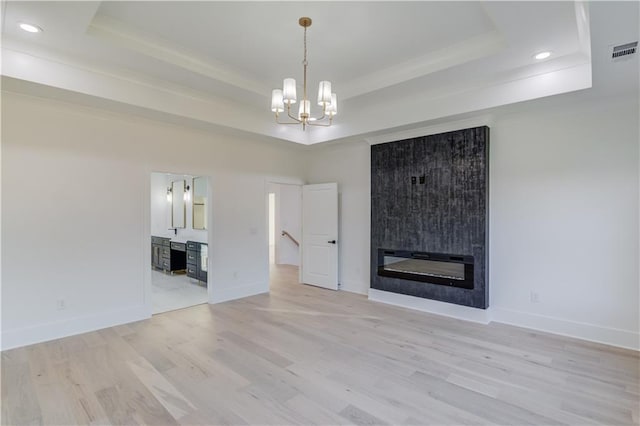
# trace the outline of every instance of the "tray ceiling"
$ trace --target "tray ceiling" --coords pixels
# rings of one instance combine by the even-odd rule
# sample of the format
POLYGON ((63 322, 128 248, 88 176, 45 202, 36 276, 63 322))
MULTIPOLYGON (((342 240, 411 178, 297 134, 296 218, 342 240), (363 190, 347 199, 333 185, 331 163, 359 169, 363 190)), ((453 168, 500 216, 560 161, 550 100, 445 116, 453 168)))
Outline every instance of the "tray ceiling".
POLYGON ((591 59, 589 11, 582 2, 126 2, 9 2, 5 2, 3 29, 3 75, 109 101, 129 111, 139 109, 147 115, 172 116, 174 120, 226 127, 304 144, 311 144, 366 134, 392 128, 584 88, 591 87, 591 59), (297 22, 300 16, 312 16, 313 22, 308 35, 310 89, 314 95, 319 80, 331 80, 341 104, 333 127, 309 129, 283 128, 275 124, 269 108, 271 89, 281 86, 283 77, 293 77, 301 81, 302 31, 297 22), (18 29, 16 22, 29 21, 45 29, 41 34, 29 34, 18 29), (536 61, 532 55, 545 49, 554 52, 548 60, 536 61))

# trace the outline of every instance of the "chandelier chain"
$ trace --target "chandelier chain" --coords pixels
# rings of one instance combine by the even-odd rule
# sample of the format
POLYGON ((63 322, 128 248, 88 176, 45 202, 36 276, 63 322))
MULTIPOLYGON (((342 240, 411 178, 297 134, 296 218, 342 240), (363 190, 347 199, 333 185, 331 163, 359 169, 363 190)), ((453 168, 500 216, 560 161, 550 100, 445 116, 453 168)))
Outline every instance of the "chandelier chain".
POLYGON ((303 78, 304 82, 303 87, 304 95, 303 99, 306 100, 307 98, 307 67, 308 63, 307 58, 307 28, 305 25, 304 30, 304 61, 303 59, 304 74, 303 78))
POLYGON ((305 26, 304 31, 304 54, 303 65, 307 65, 308 64, 307 59, 307 29, 305 26))

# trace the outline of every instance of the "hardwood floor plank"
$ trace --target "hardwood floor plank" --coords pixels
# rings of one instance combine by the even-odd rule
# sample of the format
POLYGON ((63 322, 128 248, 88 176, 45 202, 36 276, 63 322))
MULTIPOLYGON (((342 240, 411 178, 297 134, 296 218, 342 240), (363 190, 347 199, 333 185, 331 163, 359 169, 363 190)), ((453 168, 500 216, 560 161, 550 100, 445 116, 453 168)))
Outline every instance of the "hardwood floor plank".
POLYGON ((340 416, 329 410, 315 401, 301 394, 299 394, 287 401, 286 406, 308 419, 312 419, 312 424, 319 425, 346 425, 351 424, 348 420, 340 416))
POLYGON ((99 402, 108 416, 112 425, 130 425, 141 424, 131 415, 133 414, 127 405, 125 400, 124 402, 120 393, 115 387, 108 387, 96 392, 96 396, 99 402))
POLYGON ((455 406, 485 419, 491 422, 501 424, 540 425, 538 424, 553 425, 562 423, 531 411, 527 410, 461 387, 421 372, 417 372, 409 379, 420 387, 431 396, 450 405, 455 406))
POLYGON ((181 419, 181 423, 187 425, 194 421, 197 424, 201 423, 201 419, 209 419, 208 424, 237 425, 249 425, 250 423, 245 415, 244 410, 234 410, 233 405, 228 399, 228 395, 235 393, 234 388, 227 386, 227 383, 216 377, 205 378, 195 381, 185 375, 178 369, 173 369, 163 372, 163 375, 175 386, 180 389, 187 398, 198 408, 197 412, 185 417, 181 419))
POLYGON ((166 355, 163 349, 167 347, 162 344, 162 340, 155 339, 150 336, 141 337, 139 334, 134 332, 123 337, 123 340, 127 342, 130 346, 136 350, 140 356, 144 357, 157 371, 164 371, 172 368, 176 366, 166 355))
POLYGON ((94 376, 86 371, 81 363, 76 363, 71 361, 58 366, 58 372, 61 382, 61 387, 58 391, 68 394, 70 402, 74 415, 76 424, 99 425, 109 424, 109 420, 102 406, 99 402, 93 390, 94 376))
POLYGON ((381 420, 362 410, 352 405, 350 405, 342 410, 339 414, 346 419, 351 423, 355 425, 363 426, 370 425, 383 425, 388 424, 381 420))
POLYGON ((226 331, 219 333, 219 336, 231 341, 238 346, 264 359, 281 368, 285 368, 293 363, 292 361, 271 350, 253 342, 233 332, 226 331))
POLYGON ((184 417, 197 411, 196 407, 179 391, 170 383, 156 370, 147 362, 143 359, 135 361, 129 361, 127 364, 132 372, 147 388, 172 416, 175 419, 179 421, 184 417))
POLYGON ((416 419, 420 419, 419 424, 423 424, 444 425, 448 424, 463 425, 482 425, 491 424, 487 420, 461 408, 450 405, 444 402, 432 397, 427 393, 423 392, 419 387, 410 382, 408 378, 394 377, 388 377, 380 380, 376 385, 376 389, 383 390, 397 400, 402 401, 404 405, 411 407, 406 414, 410 414, 409 420, 415 424, 416 419))
POLYGON ((28 354, 31 378, 41 411, 44 424, 72 424, 76 423, 76 419, 73 413, 73 405, 69 399, 70 396, 68 392, 60 392, 62 381, 58 373, 60 364, 54 367, 48 358, 47 354, 42 347, 35 346, 30 348, 28 354))
POLYGON ((43 419, 40 405, 37 399, 35 389, 32 380, 31 372, 28 359, 28 348, 20 348, 8 351, 3 351, 2 356, 2 405, 2 423, 9 425, 32 425, 43 424, 43 419))

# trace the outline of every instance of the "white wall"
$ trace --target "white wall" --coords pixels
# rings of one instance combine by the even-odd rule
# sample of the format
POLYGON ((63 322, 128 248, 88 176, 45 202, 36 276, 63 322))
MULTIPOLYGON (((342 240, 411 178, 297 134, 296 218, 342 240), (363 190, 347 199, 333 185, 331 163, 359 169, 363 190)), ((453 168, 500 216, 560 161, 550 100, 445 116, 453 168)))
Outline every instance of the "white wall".
POLYGON ((491 130, 490 171, 490 289, 493 319, 632 347, 639 348, 638 199, 638 129, 639 119, 638 100, 604 99, 531 109, 501 116, 491 130), (539 303, 532 303, 532 292, 539 296, 539 303))
MULTIPOLYGON (((490 140, 490 319, 632 348, 640 347, 639 339, 638 208, 639 180, 638 165, 638 100, 628 98, 610 98, 592 99, 583 92, 544 99, 494 111, 490 140), (539 303, 531 303, 531 292, 538 293, 539 303)), ((341 280, 349 291, 365 293, 369 286, 369 245, 370 150, 363 142, 314 148, 307 175, 309 182, 338 181, 341 189, 341 280)))
POLYGON ((2 348, 8 348, 144 318, 150 314, 149 282, 150 234, 150 177, 152 171, 171 171, 211 177, 213 199, 210 279, 213 284, 212 302, 268 291, 267 230, 265 195, 266 181, 278 178, 296 180, 303 174, 304 152, 292 144, 212 134, 62 103, 2 92, 2 315, 2 348), (57 310, 58 299, 65 299, 66 309, 57 310))
POLYGON ((370 145, 364 142, 347 143, 313 147, 309 165, 307 169, 307 180, 311 183, 337 182, 339 195, 339 235, 338 239, 339 259, 339 277, 340 289, 356 293, 367 294, 369 286, 369 276, 370 216, 370 145))

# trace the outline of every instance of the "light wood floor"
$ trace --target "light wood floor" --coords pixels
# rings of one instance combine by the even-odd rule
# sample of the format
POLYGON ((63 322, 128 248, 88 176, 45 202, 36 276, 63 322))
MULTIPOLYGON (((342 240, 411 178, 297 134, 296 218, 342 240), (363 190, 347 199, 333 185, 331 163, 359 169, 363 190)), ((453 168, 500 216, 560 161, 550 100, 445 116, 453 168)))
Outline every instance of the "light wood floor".
POLYGON ((186 424, 438 424, 502 424, 506 425, 541 424, 639 424, 639 353, 503 325, 480 325, 369 302, 365 297, 295 284, 298 270, 284 267, 274 271, 272 293, 212 306, 204 305, 154 316, 148 320, 9 351, 2 352, 2 423, 9 425, 40 424, 142 424, 163 425, 186 424))

